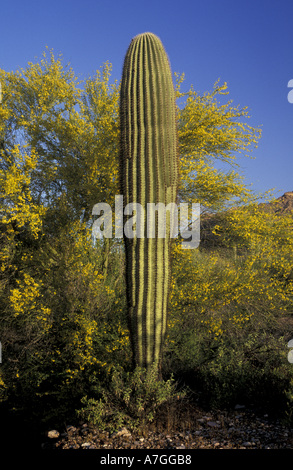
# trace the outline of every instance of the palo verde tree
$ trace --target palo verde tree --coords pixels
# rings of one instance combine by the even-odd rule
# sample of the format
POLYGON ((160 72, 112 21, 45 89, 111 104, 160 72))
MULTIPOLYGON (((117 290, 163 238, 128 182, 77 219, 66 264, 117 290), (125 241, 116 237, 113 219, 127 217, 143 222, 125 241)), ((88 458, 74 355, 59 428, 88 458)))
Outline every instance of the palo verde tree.
MULTIPOLYGON (((35 63, 30 62, 26 68, 10 72, 0 69, 0 78, 3 96, 0 113, 1 137, 1 168, 8 168, 10 149, 17 145, 22 154, 35 155, 36 166, 29 183, 33 204, 43 204, 48 208, 47 215, 54 213, 48 224, 54 224, 55 234, 57 219, 64 228, 64 221, 60 215, 64 204, 68 220, 89 220, 94 204, 101 202, 114 203, 114 197, 119 191, 119 95, 120 85, 115 81, 111 84, 111 65, 106 63, 91 77, 83 82, 79 81, 71 67, 64 65, 61 56, 56 58, 52 51, 46 51, 41 59, 35 63)), ((187 202, 194 200, 213 210, 222 207, 230 200, 241 199, 251 193, 247 188, 238 172, 236 155, 246 154, 256 145, 261 131, 248 125, 248 110, 234 105, 231 100, 224 102, 228 93, 227 84, 221 85, 217 82, 212 91, 200 95, 192 86, 185 92, 184 75, 176 74, 175 95, 176 93, 179 151, 179 166, 181 178, 178 196, 187 202), (230 165, 221 168, 216 162, 230 165)))
MULTIPOLYGON (((4 363, 6 391, 27 380, 28 396, 32 396, 30 385, 38 383, 46 395, 48 388, 47 381, 56 379, 56 364, 58 364, 58 376, 77 391, 73 377, 82 378, 85 371, 92 376, 92 371, 86 367, 96 367, 95 356, 103 364, 113 361, 112 348, 118 353, 128 340, 128 332, 124 322, 117 328, 117 317, 122 318, 124 311, 123 259, 118 270, 117 253, 109 251, 108 271, 101 270, 103 256, 92 251, 88 237, 93 206, 99 202, 108 202, 113 208, 115 195, 120 194, 119 179, 120 118, 119 112, 120 84, 111 78, 111 66, 108 62, 100 67, 94 76, 80 81, 70 66, 65 65, 61 55, 57 57, 50 51, 46 51, 41 58, 16 71, 0 70, 0 80, 2 87, 2 101, 0 105, 0 326, 3 347, 11 347, 11 362, 4 363), (66 358, 56 352, 66 349, 66 358), (109 346, 109 361, 103 355, 109 346), (123 338, 118 335, 118 330, 123 331, 123 338)), ((245 153, 257 143, 259 131, 249 126, 247 110, 233 105, 232 101, 226 100, 227 86, 217 84, 212 91, 201 94, 185 86, 184 77, 178 75, 175 84, 175 95, 177 102, 177 113, 180 183, 178 195, 185 202, 200 202, 202 207, 215 210, 250 193, 237 172, 236 157, 239 152, 245 153), (217 161, 232 164, 228 171, 216 165, 217 161)))

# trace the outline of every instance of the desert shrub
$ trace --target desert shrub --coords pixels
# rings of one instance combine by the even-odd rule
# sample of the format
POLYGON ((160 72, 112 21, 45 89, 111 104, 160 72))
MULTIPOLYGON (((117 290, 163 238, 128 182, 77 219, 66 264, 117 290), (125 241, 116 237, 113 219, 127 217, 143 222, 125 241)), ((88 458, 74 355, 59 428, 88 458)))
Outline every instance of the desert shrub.
POLYGON ((269 411, 271 415, 275 413, 278 418, 285 415, 292 405, 288 392, 292 382, 292 369, 286 359, 283 338, 277 339, 266 333, 259 335, 252 334, 244 339, 240 343, 236 342, 228 344, 223 342, 215 352, 214 357, 193 371, 194 381, 197 385, 197 390, 201 392, 201 396, 204 402, 210 406, 218 408, 233 407, 239 403, 254 408, 269 411))
POLYGON ((201 391, 206 401, 218 406, 230 406, 242 400, 247 403, 270 404, 276 408, 290 409, 292 397, 292 365, 287 362, 287 342, 293 335, 292 308, 292 283, 291 276, 292 258, 291 215, 281 218, 273 214, 264 214, 254 207, 251 212, 246 208, 241 211, 228 211, 227 216, 223 218, 225 230, 216 229, 222 238, 218 247, 182 251, 178 243, 173 249, 173 275, 168 336, 165 351, 165 368, 193 382, 195 392, 201 391))
POLYGON ((125 316, 124 273, 123 257, 116 251, 110 254, 107 275, 103 271, 103 247, 93 244, 88 230, 79 224, 72 224, 55 239, 50 238, 50 244, 45 237, 36 247, 21 247, 21 253, 15 253, 17 268, 15 274, 5 286, 5 305, 1 319, 1 339, 3 350, 3 359, 0 387, 2 396, 13 402, 13 406, 29 409, 33 401, 35 410, 48 419, 63 415, 75 409, 76 404, 84 394, 89 393, 94 382, 105 381, 113 366, 126 364, 130 361, 129 338, 125 316))
POLYGON ((147 370, 137 367, 131 371, 125 371, 121 368, 117 368, 113 370, 110 381, 107 387, 100 391, 100 398, 93 398, 83 397, 81 401, 84 406, 78 411, 78 415, 101 429, 115 431, 124 426, 131 430, 135 429, 142 428, 153 422, 159 410, 161 405, 177 400, 179 396, 183 396, 184 392, 178 390, 177 385, 172 376, 168 379, 164 380, 158 377, 158 371, 156 365, 147 370))

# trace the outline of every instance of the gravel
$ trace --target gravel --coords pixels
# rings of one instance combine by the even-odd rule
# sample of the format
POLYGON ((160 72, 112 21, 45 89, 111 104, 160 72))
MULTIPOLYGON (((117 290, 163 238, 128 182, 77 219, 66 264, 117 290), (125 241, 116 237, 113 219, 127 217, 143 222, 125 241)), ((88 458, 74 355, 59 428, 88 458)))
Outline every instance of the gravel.
POLYGON ((75 426, 71 425, 62 430, 50 430, 47 434, 47 438, 42 444, 42 448, 59 449, 155 449, 287 449, 293 449, 293 439, 292 428, 284 425, 278 420, 273 420, 267 415, 257 415, 239 405, 234 411, 205 412, 199 408, 193 409, 192 416, 189 409, 188 420, 181 420, 182 426, 177 426, 177 429, 168 429, 168 422, 164 423, 165 428, 158 430, 159 426, 155 426, 154 431, 150 428, 139 431, 131 431, 126 428, 122 428, 112 433, 100 430, 86 423, 75 426))

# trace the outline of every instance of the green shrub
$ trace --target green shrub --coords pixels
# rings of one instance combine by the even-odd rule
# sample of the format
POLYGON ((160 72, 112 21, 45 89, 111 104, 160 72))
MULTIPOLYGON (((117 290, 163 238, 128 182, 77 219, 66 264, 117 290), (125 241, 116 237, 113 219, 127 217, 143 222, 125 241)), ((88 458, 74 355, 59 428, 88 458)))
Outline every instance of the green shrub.
MULTIPOLYGON (((180 377, 198 393, 209 406, 222 407, 232 407, 241 401, 248 405, 263 406, 289 416, 293 390, 292 383, 293 369, 287 358, 287 342, 292 336, 293 327, 292 316, 293 284, 289 273, 292 262, 291 240, 286 234, 286 244, 279 241, 283 231, 270 230, 269 223, 264 229, 265 236, 256 247, 243 248, 240 256, 233 248, 234 239, 224 247, 209 249, 188 250, 184 253, 177 244, 173 253, 173 277, 167 342, 165 346, 164 366, 166 372, 174 371, 176 377, 180 377)), ((249 232, 243 229, 243 236, 249 237, 249 232)), ((289 229, 290 218, 284 226, 289 229)), ((244 216, 249 216, 246 212, 242 219, 248 223, 244 216)), ((274 228, 278 227, 276 221, 274 228)))
POLYGON ((78 411, 78 415, 87 421, 103 430, 115 431, 124 426, 131 430, 141 428, 153 422, 159 410, 161 405, 172 402, 178 399, 178 396, 183 396, 185 392, 178 392, 176 383, 172 377, 167 380, 159 379, 156 365, 154 365, 147 370, 143 368, 137 367, 132 372, 126 372, 121 369, 114 369, 109 386, 104 388, 99 399, 93 398, 83 397, 82 401, 83 407, 78 411))

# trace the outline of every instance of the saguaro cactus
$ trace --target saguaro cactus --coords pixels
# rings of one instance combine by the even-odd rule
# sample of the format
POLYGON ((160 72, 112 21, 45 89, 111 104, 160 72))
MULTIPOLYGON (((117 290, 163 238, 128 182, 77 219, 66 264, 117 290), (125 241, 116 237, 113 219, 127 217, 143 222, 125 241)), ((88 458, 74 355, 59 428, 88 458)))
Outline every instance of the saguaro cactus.
POLYGON ((167 307, 171 273, 170 268, 170 250, 171 246, 170 229, 170 219, 167 212, 165 237, 158 236, 158 227, 162 222, 158 217, 158 211, 152 227, 155 231, 155 237, 149 237, 151 220, 146 223, 148 203, 162 203, 166 206, 177 201, 178 173, 178 148, 176 118, 175 94, 169 60, 160 39, 152 33, 144 33, 133 38, 126 54, 123 68, 120 101, 121 143, 121 186, 124 199, 124 207, 130 203, 140 203, 144 211, 143 232, 131 238, 124 235, 126 256, 126 283, 129 325, 135 366, 148 367, 154 363, 159 364, 167 325, 167 307))

